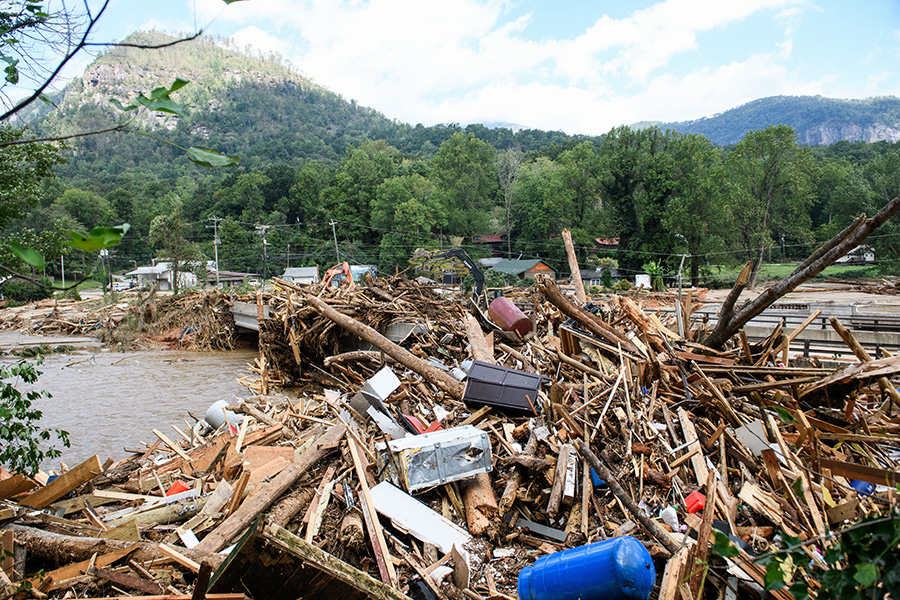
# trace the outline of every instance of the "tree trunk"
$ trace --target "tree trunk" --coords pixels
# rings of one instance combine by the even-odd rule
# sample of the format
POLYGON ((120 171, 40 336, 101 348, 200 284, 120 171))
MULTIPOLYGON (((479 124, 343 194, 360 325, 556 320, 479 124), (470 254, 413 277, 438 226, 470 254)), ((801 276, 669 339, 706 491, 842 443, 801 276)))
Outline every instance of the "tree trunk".
POLYGON ((574 304, 565 297, 553 281, 544 278, 538 285, 550 302, 562 311, 567 316, 574 319, 596 336, 613 345, 621 344, 622 349, 634 354, 641 354, 623 334, 580 307, 574 304))
POLYGON ((743 288, 739 281, 729 296, 731 304, 726 300, 720 312, 718 323, 713 331, 703 340, 704 344, 713 348, 719 348, 751 319, 758 315, 774 302, 818 274, 860 244, 880 226, 900 211, 900 196, 897 196, 885 205, 875 216, 857 224, 856 222, 827 242, 789 276, 766 290, 754 300, 746 302, 736 313, 734 309, 734 302, 743 288))
MULTIPOLYGON (((129 542, 105 538, 95 538, 64 535, 15 524, 8 524, 1 529, 13 531, 17 542, 26 546, 31 554, 62 564, 89 559, 95 554, 104 554, 123 549, 136 544, 140 546, 131 557, 138 562, 153 560, 161 560, 169 558, 159 550, 159 544, 151 542, 129 542)), ((208 561, 216 568, 224 560, 224 556, 195 549, 178 548, 180 553, 197 562, 208 561)))

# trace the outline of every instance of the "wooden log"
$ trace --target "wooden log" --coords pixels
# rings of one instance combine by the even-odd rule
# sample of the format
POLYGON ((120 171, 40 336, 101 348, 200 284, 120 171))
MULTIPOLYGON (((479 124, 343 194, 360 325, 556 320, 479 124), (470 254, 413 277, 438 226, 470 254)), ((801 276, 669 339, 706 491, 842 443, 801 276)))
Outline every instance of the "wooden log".
POLYGON ((164 588, 155 581, 151 581, 132 575, 105 568, 95 568, 90 571, 90 574, 110 582, 120 587, 142 592, 145 594, 163 594, 164 588))
POLYGON ((461 487, 468 529, 474 535, 483 535, 493 528, 491 517, 497 514, 498 506, 492 485, 492 481, 488 473, 480 473, 470 480, 464 482, 461 487))
POLYGON ((383 362, 396 365, 397 361, 391 357, 379 351, 369 351, 362 350, 358 351, 351 351, 324 358, 324 366, 329 367, 335 364, 339 364, 349 362, 370 361, 379 362, 383 362))
POLYGON ((222 523, 205 537, 195 549, 207 552, 217 552, 226 546, 235 536, 248 527, 258 515, 267 509, 313 465, 327 454, 332 446, 342 438, 346 430, 344 424, 335 424, 329 428, 327 432, 259 492, 249 498, 231 515, 222 523))
POLYGON ((281 527, 285 527, 304 507, 308 505, 313 495, 313 491, 306 488, 301 488, 281 498, 271 509, 268 516, 268 522, 281 527))
MULTIPOLYGON (((523 470, 519 468, 515 468, 511 473, 498 504, 498 511, 500 516, 503 516, 512 505, 516 499, 518 490, 521 485, 524 478, 524 474, 523 470)), ((527 443, 524 452, 519 456, 523 457, 534 458, 534 454, 537 449, 538 440, 532 433, 527 443)))
POLYGON ((551 517, 555 517, 559 510, 562 499, 572 448, 571 444, 563 444, 560 448, 555 469, 553 486, 552 487, 548 505, 547 512, 551 517))
POLYGON ((562 236, 566 250, 568 261, 573 282, 575 289, 576 298, 580 305, 584 305, 587 301, 587 296, 585 292, 584 285, 580 273, 580 268, 578 264, 571 233, 568 229, 563 229, 562 236))
POLYGON ((713 331, 704 339, 702 343, 713 348, 719 348, 750 320, 761 313, 775 301, 794 290, 798 286, 817 275, 840 258, 859 245, 879 227, 900 211, 900 195, 891 200, 873 217, 847 228, 824 245, 790 275, 768 288, 756 298, 747 302, 737 312, 733 310, 734 299, 726 311, 727 299, 720 312, 719 319, 713 331))
POLYGON ((488 345, 487 340, 476 317, 466 312, 463 319, 466 331, 473 358, 479 361, 491 363, 495 363, 493 349, 488 345))
MULTIPOLYGON (((60 563, 69 563, 75 560, 86 560, 95 554, 106 554, 134 546, 136 543, 109 539, 63 535, 16 524, 7 524, 1 529, 12 531, 15 535, 17 542, 27 547, 29 553, 42 558, 60 563)), ((131 557, 138 562, 163 559, 167 557, 159 550, 159 544, 148 542, 140 542, 131 557)), ((195 561, 208 560, 217 568, 226 557, 195 549, 180 549, 181 553, 195 561)))
MULTIPOLYGON (((311 307, 343 328, 371 344, 421 376, 456 399, 461 401, 465 386, 448 374, 437 368, 391 341, 372 328, 336 310, 320 299, 308 294, 304 294, 305 298, 311 307)), ((280 285, 282 281, 276 280, 280 285)))
POLYGON ((562 293, 554 282, 546 278, 542 278, 538 285, 549 301, 567 316, 574 319, 592 334, 613 345, 621 345, 622 349, 634 354, 641 354, 637 349, 622 333, 603 322, 587 311, 571 302, 562 293))

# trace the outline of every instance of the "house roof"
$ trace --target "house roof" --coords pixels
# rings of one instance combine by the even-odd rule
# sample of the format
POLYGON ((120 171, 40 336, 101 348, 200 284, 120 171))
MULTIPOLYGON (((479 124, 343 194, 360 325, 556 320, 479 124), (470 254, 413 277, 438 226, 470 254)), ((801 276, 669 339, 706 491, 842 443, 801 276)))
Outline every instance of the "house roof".
POLYGON ((149 266, 143 266, 127 273, 128 276, 140 275, 161 274, 169 270, 169 263, 158 263, 160 264, 149 266))
POLYGON ((540 264, 544 264, 545 267, 551 271, 555 272, 555 270, 540 259, 520 260, 510 259, 506 259, 496 263, 492 268, 498 272, 518 275, 530 271, 540 264))

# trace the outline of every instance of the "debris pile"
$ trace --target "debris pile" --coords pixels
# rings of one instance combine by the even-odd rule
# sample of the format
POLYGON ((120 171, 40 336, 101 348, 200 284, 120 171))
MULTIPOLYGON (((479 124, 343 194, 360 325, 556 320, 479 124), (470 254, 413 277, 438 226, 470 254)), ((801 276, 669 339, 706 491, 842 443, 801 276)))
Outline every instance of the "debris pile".
MULTIPOLYGON (((822 561, 833 531, 896 505, 900 395, 890 380, 900 371, 900 356, 872 360, 838 321, 832 323, 861 361, 846 365, 791 364, 787 348, 799 330, 775 332, 754 344, 741 332, 719 350, 701 344, 705 331, 690 318, 695 306, 688 295, 674 316, 662 316, 621 295, 576 306, 549 280, 506 304, 529 315, 531 331, 503 331, 476 308, 444 298, 425 286, 395 276, 371 281, 367 287, 298 286, 279 281, 275 291, 254 299, 271 314, 260 322, 260 355, 245 385, 259 393, 233 406, 218 402, 192 430, 163 434, 141 453, 116 463, 93 458, 49 481, 4 473, 0 489, 3 546, 14 558, 3 563, 7 595, 95 598, 124 595, 207 598, 378 598, 503 599, 521 596, 522 572, 540 557, 595 542, 630 536, 652 558, 633 567, 650 572, 654 597, 683 599, 761 592, 767 570, 753 558, 772 549, 778 535, 801 538, 810 561, 822 561), (732 541, 737 555, 727 559, 711 552, 715 530, 732 541), (710 565, 707 577, 698 576, 697 562, 710 565)), ((773 595, 785 600, 793 596, 783 588, 773 595)))

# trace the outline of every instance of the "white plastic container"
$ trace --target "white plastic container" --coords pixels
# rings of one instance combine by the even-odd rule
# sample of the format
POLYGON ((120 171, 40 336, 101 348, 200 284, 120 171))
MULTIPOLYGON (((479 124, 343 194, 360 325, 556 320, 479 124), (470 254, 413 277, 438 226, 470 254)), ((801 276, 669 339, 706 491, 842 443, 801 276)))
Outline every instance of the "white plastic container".
POLYGON ((227 410, 228 402, 224 400, 219 400, 210 406, 205 415, 204 419, 212 428, 217 429, 223 425, 227 416, 228 423, 232 426, 238 426, 243 418, 232 411, 227 410))

